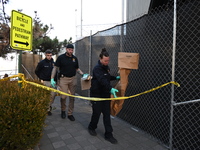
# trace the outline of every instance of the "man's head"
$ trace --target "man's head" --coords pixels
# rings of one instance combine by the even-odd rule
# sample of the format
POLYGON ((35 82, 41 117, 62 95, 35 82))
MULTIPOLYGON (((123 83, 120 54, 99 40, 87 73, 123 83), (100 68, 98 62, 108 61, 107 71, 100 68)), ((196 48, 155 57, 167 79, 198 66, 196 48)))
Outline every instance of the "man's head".
POLYGON ((48 50, 46 50, 45 53, 45 57, 49 60, 51 60, 52 56, 52 51, 48 50))
POLYGON ((9 77, 8 76, 8 74, 5 74, 3 78, 9 77))
POLYGON ((71 44, 67 44, 66 47, 66 52, 68 56, 72 56, 74 48, 75 47, 71 44))

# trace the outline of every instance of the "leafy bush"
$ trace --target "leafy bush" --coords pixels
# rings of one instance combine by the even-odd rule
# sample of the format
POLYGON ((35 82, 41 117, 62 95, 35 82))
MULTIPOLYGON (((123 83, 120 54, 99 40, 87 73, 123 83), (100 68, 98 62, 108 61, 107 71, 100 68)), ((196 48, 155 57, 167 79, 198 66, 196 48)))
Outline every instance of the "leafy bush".
MULTIPOLYGON (((47 108, 50 101, 50 91, 45 90, 35 86, 28 84, 23 88, 18 85, 17 81, 0 81, 0 149, 7 150, 26 150, 35 147, 41 138, 42 136, 42 131, 47 112, 47 108)), ((38 81, 33 81, 36 82, 38 81)))

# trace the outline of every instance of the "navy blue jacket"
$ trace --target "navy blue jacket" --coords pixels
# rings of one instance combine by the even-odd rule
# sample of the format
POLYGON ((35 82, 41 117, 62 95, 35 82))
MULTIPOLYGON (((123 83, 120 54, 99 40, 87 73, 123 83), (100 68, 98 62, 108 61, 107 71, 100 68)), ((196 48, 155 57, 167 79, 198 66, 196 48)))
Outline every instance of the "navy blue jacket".
POLYGON ((54 61, 52 57, 51 60, 49 60, 45 58, 46 59, 44 59, 38 63, 37 67, 36 68, 35 73, 38 77, 40 79, 46 81, 50 81, 51 79, 51 73, 54 66, 54 61))
POLYGON ((100 61, 98 61, 98 63, 93 69, 93 73, 91 82, 90 95, 92 97, 109 98, 110 96, 110 91, 112 87, 110 84, 111 79, 112 80, 116 80, 116 77, 115 76, 111 76, 110 74, 110 70, 109 66, 105 66, 100 63, 100 61))

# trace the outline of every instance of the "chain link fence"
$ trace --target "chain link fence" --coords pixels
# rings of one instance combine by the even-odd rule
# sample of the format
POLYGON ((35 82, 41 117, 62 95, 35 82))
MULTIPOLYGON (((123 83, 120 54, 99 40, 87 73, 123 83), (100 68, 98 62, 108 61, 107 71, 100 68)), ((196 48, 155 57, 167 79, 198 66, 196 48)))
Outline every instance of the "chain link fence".
MULTIPOLYGON (((173 85, 169 85, 147 94, 137 97, 125 100, 123 108, 117 116, 132 125, 133 127, 146 133, 152 138, 171 150, 195 150, 200 149, 200 113, 199 109, 200 101, 200 69, 200 57, 199 48, 200 38, 199 25, 200 20, 199 16, 200 12, 200 2, 197 0, 184 0, 178 1, 176 5, 171 0, 169 4, 150 11, 148 14, 130 22, 116 26, 112 28, 102 31, 78 41, 75 44, 76 49, 75 53, 79 60, 79 66, 84 73, 91 73, 93 68, 97 63, 101 49, 105 47, 108 51, 110 55, 110 65, 112 75, 118 75, 118 52, 123 52, 140 53, 139 70, 132 70, 129 76, 129 83, 126 92, 126 96, 134 95, 148 90, 174 80, 182 86, 178 87, 173 85)), ((78 84, 77 93, 83 96, 89 96, 89 90, 81 90, 80 84, 78 84)), ((112 82, 113 87, 117 82, 112 82)))

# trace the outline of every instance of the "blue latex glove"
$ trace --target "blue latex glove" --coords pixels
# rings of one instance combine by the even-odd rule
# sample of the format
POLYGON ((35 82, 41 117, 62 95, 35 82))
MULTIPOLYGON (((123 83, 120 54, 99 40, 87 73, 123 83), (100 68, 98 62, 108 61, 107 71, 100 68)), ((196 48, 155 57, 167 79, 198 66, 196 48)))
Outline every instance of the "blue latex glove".
POLYGON ((83 74, 82 77, 83 80, 88 80, 89 74, 83 74))
POLYGON ((83 78, 87 78, 89 74, 83 74, 82 76, 83 78))
POLYGON ((116 92, 120 92, 116 89, 114 88, 112 88, 110 92, 114 97, 115 98, 117 98, 116 93, 116 92))
POLYGON ((51 86, 55 88, 56 82, 53 80, 55 79, 51 79, 51 86))
POLYGON ((118 76, 117 75, 116 80, 120 80, 120 76, 118 76))

